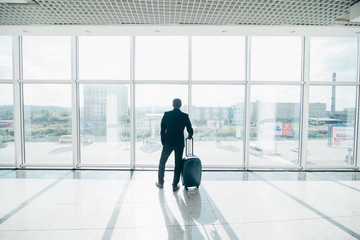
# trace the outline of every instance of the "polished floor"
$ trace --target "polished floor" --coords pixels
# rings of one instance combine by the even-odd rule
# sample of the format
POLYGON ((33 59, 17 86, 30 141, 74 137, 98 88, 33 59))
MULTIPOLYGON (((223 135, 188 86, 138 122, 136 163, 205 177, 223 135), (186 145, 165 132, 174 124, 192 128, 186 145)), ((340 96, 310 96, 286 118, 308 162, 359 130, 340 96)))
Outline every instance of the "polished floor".
POLYGON ((160 190, 155 187, 156 171, 45 170, 0 170, 0 240, 12 239, 17 240, 28 239, 32 240, 81 239, 91 240, 130 239, 260 239, 360 239, 360 172, 306 172, 260 171, 238 172, 204 171, 201 185, 198 191, 191 189, 187 192, 182 188, 174 194, 171 187, 172 171, 167 171, 164 189, 160 190))

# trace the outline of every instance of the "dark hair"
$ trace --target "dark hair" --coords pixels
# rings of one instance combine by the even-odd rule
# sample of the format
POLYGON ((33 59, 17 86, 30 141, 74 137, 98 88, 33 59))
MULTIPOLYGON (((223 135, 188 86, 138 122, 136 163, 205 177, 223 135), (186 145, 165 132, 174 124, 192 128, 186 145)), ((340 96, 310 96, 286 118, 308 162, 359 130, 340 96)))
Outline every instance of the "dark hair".
POLYGON ((176 97, 173 101, 173 107, 176 108, 180 108, 182 106, 182 102, 181 99, 177 98, 176 97))

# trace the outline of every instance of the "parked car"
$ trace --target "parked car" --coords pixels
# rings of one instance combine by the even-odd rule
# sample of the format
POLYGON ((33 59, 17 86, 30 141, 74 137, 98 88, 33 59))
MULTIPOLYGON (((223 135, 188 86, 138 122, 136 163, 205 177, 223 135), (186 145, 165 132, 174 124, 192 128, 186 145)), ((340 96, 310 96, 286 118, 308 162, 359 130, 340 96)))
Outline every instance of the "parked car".
POLYGON ((61 135, 59 139, 59 143, 72 143, 72 135, 61 135))
MULTIPOLYGON (((61 135, 59 139, 59 143, 72 143, 72 135, 61 135)), ((88 145, 93 143, 93 139, 89 137, 86 137, 80 136, 80 142, 84 145, 88 145)))

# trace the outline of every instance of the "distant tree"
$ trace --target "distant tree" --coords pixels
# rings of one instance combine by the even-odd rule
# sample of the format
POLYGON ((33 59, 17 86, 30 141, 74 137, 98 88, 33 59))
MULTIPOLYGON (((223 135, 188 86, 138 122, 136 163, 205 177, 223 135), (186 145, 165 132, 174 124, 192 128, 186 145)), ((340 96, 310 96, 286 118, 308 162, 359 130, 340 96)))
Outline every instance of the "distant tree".
POLYGON ((0 119, 3 120, 12 120, 14 119, 13 112, 11 111, 1 111, 0 114, 0 119))

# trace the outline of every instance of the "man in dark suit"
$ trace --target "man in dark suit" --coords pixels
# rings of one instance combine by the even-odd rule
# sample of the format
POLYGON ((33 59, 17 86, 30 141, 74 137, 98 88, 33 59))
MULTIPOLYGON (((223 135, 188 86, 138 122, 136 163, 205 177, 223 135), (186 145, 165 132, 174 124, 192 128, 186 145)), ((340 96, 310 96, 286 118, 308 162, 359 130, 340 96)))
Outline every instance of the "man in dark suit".
POLYGON ((179 182, 183 164, 182 163, 182 158, 184 147, 184 130, 186 126, 188 134, 188 138, 192 138, 193 134, 193 130, 188 114, 182 112, 180 109, 182 105, 181 99, 177 98, 173 100, 173 110, 171 111, 165 112, 163 117, 161 121, 161 141, 163 146, 159 164, 158 173, 158 182, 155 183, 158 188, 163 188, 164 178, 165 165, 170 155, 174 150, 175 154, 175 163, 173 183, 172 182, 174 192, 178 190, 179 188, 178 184, 179 182))

